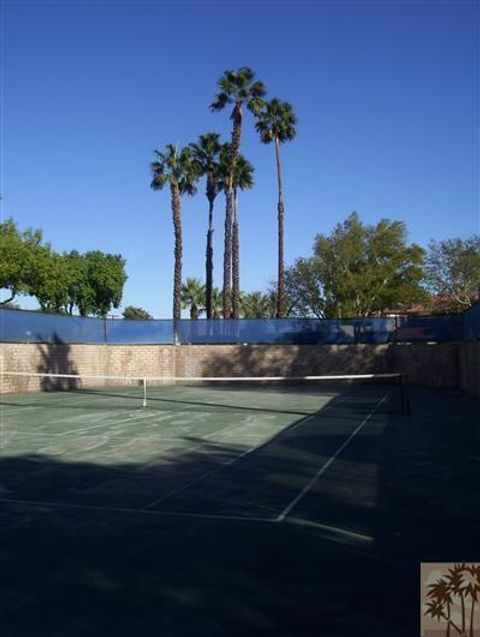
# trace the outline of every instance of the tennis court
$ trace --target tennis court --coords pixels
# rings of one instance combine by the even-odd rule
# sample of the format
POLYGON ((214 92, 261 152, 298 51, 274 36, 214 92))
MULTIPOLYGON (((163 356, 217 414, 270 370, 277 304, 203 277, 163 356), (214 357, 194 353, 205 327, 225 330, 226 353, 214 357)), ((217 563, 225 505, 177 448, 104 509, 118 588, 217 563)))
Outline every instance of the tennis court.
MULTIPOLYGON (((0 501, 4 556, 10 577, 4 596, 2 625, 15 627, 14 635, 246 635, 415 635, 418 624, 418 561, 473 559, 480 529, 473 485, 480 460, 477 400, 458 394, 417 388, 409 392, 412 414, 405 413, 405 396, 395 379, 378 377, 372 383, 334 380, 299 385, 246 382, 200 383, 148 386, 146 407, 143 385, 105 386, 56 391, 3 395, 1 416, 2 430, 0 501)), ((53 390, 59 379, 50 379, 53 390)))

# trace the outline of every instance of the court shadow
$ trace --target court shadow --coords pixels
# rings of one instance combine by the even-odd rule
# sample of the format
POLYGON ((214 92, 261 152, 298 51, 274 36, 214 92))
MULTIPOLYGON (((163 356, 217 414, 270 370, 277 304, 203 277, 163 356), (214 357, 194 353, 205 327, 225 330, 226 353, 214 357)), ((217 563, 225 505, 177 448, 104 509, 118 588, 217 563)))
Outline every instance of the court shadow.
POLYGON ((35 455, 24 452, 29 437, 7 438, 0 455, 1 625, 5 634, 26 637, 133 635, 302 637, 344 635, 408 637, 419 628, 418 575, 420 559, 473 559, 478 543, 478 507, 473 506, 480 447, 478 428, 473 419, 479 404, 420 389, 414 396, 414 417, 374 414, 342 450, 337 452, 360 423, 333 408, 305 421, 297 421, 261 446, 248 443, 246 438, 208 440, 192 435, 155 451, 146 431, 135 425, 131 440, 122 439, 120 429, 115 454, 101 435, 88 432, 77 438, 46 436, 35 455), (294 503, 282 522, 277 516, 294 503), (328 462, 323 475, 317 473, 328 462))
MULTIPOLYGON (((52 341, 47 343, 40 343, 37 345, 40 355, 40 362, 37 368, 37 373, 74 375, 78 374, 77 368, 71 357, 71 347, 54 332, 52 341)), ((41 378, 40 384, 42 391, 67 390, 72 390, 78 388, 78 379, 74 378, 56 378, 52 376, 41 378)))

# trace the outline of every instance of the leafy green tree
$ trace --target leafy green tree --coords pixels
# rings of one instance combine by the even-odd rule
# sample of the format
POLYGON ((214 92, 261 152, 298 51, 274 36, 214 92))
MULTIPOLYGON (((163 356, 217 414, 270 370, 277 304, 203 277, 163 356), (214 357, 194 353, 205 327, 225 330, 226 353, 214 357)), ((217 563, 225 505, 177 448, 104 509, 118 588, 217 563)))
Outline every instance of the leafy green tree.
POLYGON ((293 140, 296 134, 295 128, 297 120, 292 107, 288 102, 283 102, 274 97, 271 101, 265 102, 258 116, 256 128, 262 142, 266 144, 274 142, 277 171, 278 191, 278 202, 277 206, 278 218, 278 279, 277 302, 277 317, 281 318, 285 316, 286 312, 285 284, 284 275, 284 203, 282 183, 282 171, 280 153, 280 144, 293 140))
POLYGON ((147 311, 142 308, 137 307, 133 306, 126 306, 122 314, 124 319, 144 321, 153 319, 152 315, 147 311))
POLYGON ((153 175, 151 186, 153 190, 161 190, 168 183, 170 187, 171 201, 171 206, 173 221, 175 242, 174 255, 173 309, 173 318, 176 320, 181 318, 182 272, 182 254, 183 250, 181 194, 193 195, 196 191, 196 182, 199 177, 198 167, 192 160, 191 148, 178 149, 173 144, 167 144, 163 152, 155 150, 157 160, 151 163, 151 168, 153 175))
POLYGON ((436 296, 435 309, 444 312, 458 312, 469 308, 480 297, 480 233, 463 240, 459 238, 453 238, 438 242, 433 241, 429 244, 425 267, 427 284, 430 291, 436 296))
MULTIPOLYGON (((244 190, 253 188, 254 182, 253 176, 254 169, 251 163, 240 153, 237 159, 233 184, 233 203, 232 226, 232 318, 239 318, 240 312, 240 286, 239 263, 240 258, 239 245, 238 199, 238 190, 244 190)), ((227 197, 230 170, 229 163, 229 159, 231 152, 231 145, 227 143, 222 146, 220 158, 220 171, 219 188, 224 191, 227 197)))
POLYGON ((206 175, 206 194, 209 204, 206 258, 206 313, 207 319, 212 318, 213 290, 213 236, 214 232, 213 217, 214 202, 218 193, 219 157, 221 148, 220 135, 216 133, 208 133, 200 135, 198 143, 190 144, 193 155, 193 160, 197 167, 200 175, 206 175))
MULTIPOLYGON (((285 317, 295 316, 295 307, 297 300, 297 288, 290 284, 289 273, 289 269, 287 269, 285 273, 285 317)), ((268 299, 269 311, 269 318, 278 318, 278 283, 274 280, 266 293, 268 299)))
POLYGON ((240 148, 243 118, 243 112, 244 106, 254 114, 258 113, 263 103, 262 99, 265 94, 265 88, 262 82, 255 80, 255 74, 253 70, 247 67, 241 67, 237 71, 227 70, 219 80, 217 84, 219 90, 210 108, 214 111, 220 111, 229 105, 234 105, 231 113, 232 127, 230 159, 230 167, 226 192, 227 194, 225 224, 225 239, 223 285, 223 314, 226 319, 230 318, 231 312, 231 276, 232 242, 232 223, 234 204, 233 182, 240 148))
POLYGON ((206 287, 199 279, 191 277, 193 278, 187 278, 185 283, 182 286, 182 307, 185 309, 190 307, 190 320, 197 320, 200 314, 203 310, 205 306, 206 287))
POLYGON ((0 302, 1 309, 10 310, 20 310, 21 308, 19 304, 13 303, 8 302, 6 303, 2 302, 1 304, 0 302))
POLYGON ((0 223, 0 288, 8 290, 9 296, 0 302, 0 306, 4 306, 10 303, 19 295, 32 294, 33 276, 36 269, 36 260, 42 257, 42 251, 49 248, 42 245, 42 234, 41 230, 28 229, 21 232, 12 218, 0 223))
POLYGON ((314 243, 314 255, 309 259, 299 259, 288 274, 292 287, 297 287, 296 313, 300 315, 333 318, 365 317, 392 308, 400 309, 406 305, 427 299, 427 295, 422 286, 424 250, 416 244, 406 245, 406 226, 401 222, 383 219, 375 225, 366 225, 361 222, 357 213, 352 213, 343 224, 338 224, 329 236, 318 234, 314 243))
POLYGON ((66 313, 66 309, 68 304, 68 289, 70 281, 70 272, 65 257, 62 255, 51 251, 49 247, 44 247, 37 252, 37 257, 35 263, 35 269, 32 273, 32 280, 30 288, 30 294, 36 297, 42 311, 46 312, 61 313, 66 313))
POLYGON ((299 317, 308 317, 320 319, 325 319, 325 300, 323 292, 323 283, 321 277, 321 273, 314 258, 300 258, 295 261, 294 265, 286 269, 285 274, 285 287, 286 295, 290 300, 290 314, 299 317))
POLYGON ((122 299, 123 287, 127 278, 124 267, 125 261, 121 255, 105 253, 98 251, 90 251, 85 254, 87 269, 87 279, 92 291, 92 304, 90 310, 94 315, 104 317, 114 308, 118 308, 122 299))
POLYGON ((95 294, 88 273, 88 263, 86 257, 75 250, 63 254, 65 262, 65 279, 67 290, 68 301, 65 309, 68 314, 72 315, 76 307, 81 315, 85 316, 93 312, 95 303, 95 294))
POLYGON ((42 311, 73 314, 75 307, 83 317, 89 314, 104 316, 113 307, 119 306, 126 277, 124 259, 119 255, 113 255, 95 251, 82 255, 76 251, 62 254, 54 252, 48 243, 42 243, 42 234, 40 230, 27 230, 21 234, 12 220, 8 220, 0 225, 0 286, 10 290, 10 298, 5 300, 7 304, 18 294, 29 294, 37 299, 42 311))

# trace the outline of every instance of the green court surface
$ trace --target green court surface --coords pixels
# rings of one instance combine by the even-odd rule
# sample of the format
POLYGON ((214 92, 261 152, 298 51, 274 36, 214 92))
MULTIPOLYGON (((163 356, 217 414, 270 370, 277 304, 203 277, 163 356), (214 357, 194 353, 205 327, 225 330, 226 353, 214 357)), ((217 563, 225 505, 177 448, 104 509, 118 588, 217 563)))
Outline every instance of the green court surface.
POLYGON ((417 388, 411 391, 412 415, 401 414, 398 389, 384 386, 254 386, 236 385, 150 387, 147 408, 142 408, 141 388, 105 388, 80 392, 5 395, 1 402, 0 505, 2 572, 0 623, 6 635, 58 637, 109 635, 207 636, 240 635, 318 636, 339 635, 415 635, 419 625, 419 561, 479 561, 480 517, 477 493, 480 462, 479 401, 464 395, 417 388))

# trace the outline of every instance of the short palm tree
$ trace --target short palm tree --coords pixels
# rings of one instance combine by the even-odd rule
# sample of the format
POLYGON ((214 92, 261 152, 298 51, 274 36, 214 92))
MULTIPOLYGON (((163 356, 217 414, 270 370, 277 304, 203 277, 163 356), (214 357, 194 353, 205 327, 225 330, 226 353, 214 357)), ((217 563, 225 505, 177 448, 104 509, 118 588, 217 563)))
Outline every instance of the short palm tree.
POLYGON ((181 318, 182 263, 182 254, 183 246, 182 241, 181 194, 193 195, 196 190, 195 184, 198 179, 198 169, 192 161, 190 148, 179 149, 171 144, 167 144, 164 151, 155 150, 156 160, 150 164, 153 175, 151 186, 154 190, 162 190, 167 183, 170 185, 171 201, 171 206, 173 221, 175 242, 174 255, 173 309, 173 317, 176 321, 181 318))
POLYGON ((241 309, 243 317, 252 319, 255 318, 265 318, 269 316, 269 306, 268 297, 259 291, 248 293, 243 293, 241 301, 241 309))
POLYGON ((451 616, 452 594, 448 582, 441 578, 434 583, 428 586, 429 590, 426 596, 438 604, 438 607, 442 609, 442 613, 438 616, 438 620, 441 617, 445 619, 447 623, 445 637, 451 637, 451 616))
POLYGON ((186 282, 182 286, 181 298, 182 302, 182 309, 190 308, 190 320, 197 320, 200 314, 203 310, 205 306, 206 296, 206 289, 204 284, 197 278, 186 278, 186 282))
POLYGON ((223 302, 222 291, 218 288, 214 286, 212 293, 212 316, 214 319, 218 319, 222 317, 223 302))
MULTIPOLYGON (((253 176, 254 169, 251 163, 240 154, 238 155, 233 183, 233 204, 232 227, 232 318, 239 318, 240 314, 240 297, 239 254, 239 235, 238 212, 238 190, 252 189, 254 182, 253 176)), ((231 150, 231 145, 227 143, 222 146, 220 165, 220 171, 219 188, 225 191, 227 196, 229 173, 229 158, 231 150)))
POLYGON ((282 102, 277 97, 268 102, 265 102, 257 117, 256 129, 263 143, 274 142, 277 168, 278 190, 278 270, 277 317, 285 317, 286 309, 284 272, 284 205, 282 183, 282 173, 280 155, 280 145, 293 139, 296 134, 295 126, 298 121, 289 102, 282 102))
POLYGON ((233 125, 231 139, 230 166, 227 191, 225 226, 225 239, 223 285, 223 308, 224 318, 229 318, 231 313, 231 266, 232 244, 232 221, 234 204, 233 181, 240 148, 244 105, 254 114, 258 113, 263 103, 262 99, 265 94, 265 88, 262 82, 255 80, 255 74, 253 70, 247 67, 242 67, 236 71, 226 70, 217 83, 219 90, 211 106, 212 111, 220 111, 230 104, 234 106, 231 115, 233 125))
POLYGON ((216 133, 207 133, 200 136, 198 142, 190 144, 193 155, 193 159, 198 168, 200 175, 206 175, 206 194, 209 204, 207 237, 206 256, 206 313, 207 319, 211 319, 213 312, 212 308, 213 300, 212 296, 213 292, 213 235, 214 231, 213 222, 213 216, 214 202, 218 192, 218 184, 219 156, 221 148, 220 139, 220 135, 216 133))

